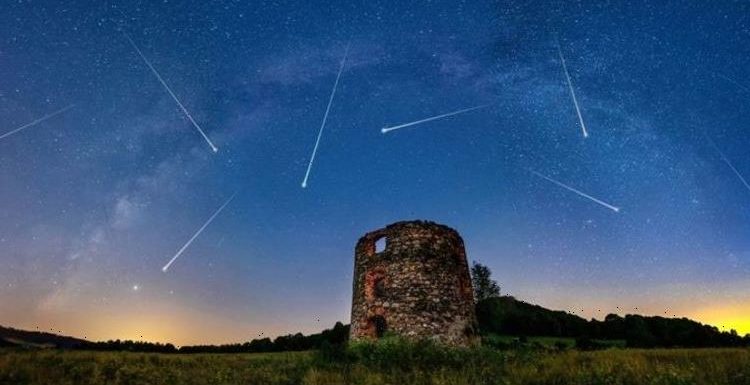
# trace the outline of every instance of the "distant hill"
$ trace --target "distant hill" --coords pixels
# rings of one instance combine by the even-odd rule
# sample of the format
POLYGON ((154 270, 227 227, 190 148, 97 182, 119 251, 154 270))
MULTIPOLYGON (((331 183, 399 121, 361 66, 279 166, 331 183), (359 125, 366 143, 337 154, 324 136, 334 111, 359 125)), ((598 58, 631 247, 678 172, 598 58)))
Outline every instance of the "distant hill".
POLYGON ((586 334, 589 328, 588 321, 582 318, 563 311, 556 311, 517 300, 510 296, 501 296, 487 299, 478 303, 476 307, 478 323, 482 332, 520 336, 544 336, 567 337, 578 337, 586 334))
POLYGON ((716 327, 707 325, 685 318, 667 318, 654 316, 628 315, 624 317, 614 314, 607 315, 604 321, 592 320, 588 321, 582 318, 563 311, 555 311, 521 301, 509 296, 504 296, 487 299, 479 302, 476 307, 479 328, 482 333, 490 334, 530 336, 572 337, 582 339, 600 339, 625 340, 628 347, 725 347, 750 346, 750 335, 742 337, 735 332, 721 332, 716 327))
MULTIPOLYGON (((564 311, 556 311, 521 301, 509 296, 488 298, 475 305, 480 333, 508 336, 561 337, 576 338, 578 346, 585 346, 587 340, 625 340, 628 347, 727 347, 750 346, 750 334, 742 337, 733 332, 721 332, 715 327, 684 318, 649 317, 638 315, 627 315, 623 317, 613 314, 608 314, 603 321, 587 320, 564 311)), ((0 347, 7 346, 115 351, 129 351, 178 353, 221 353, 297 351, 315 349, 343 343, 348 339, 349 326, 338 322, 334 327, 315 334, 305 336, 300 333, 270 338, 257 339, 243 343, 224 345, 183 346, 178 349, 172 345, 139 341, 121 341, 91 342, 76 338, 41 332, 36 332, 0 327, 0 347)))
POLYGON ((180 352, 191 353, 198 353, 221 352, 229 353, 248 352, 268 352, 291 351, 300 351, 316 349, 334 345, 340 345, 346 342, 349 336, 349 325, 343 325, 341 322, 337 322, 332 329, 326 329, 319 333, 306 336, 300 333, 286 335, 277 337, 273 340, 269 338, 257 339, 247 342, 241 344, 192 346, 184 346, 179 349, 180 352))
POLYGON ((145 341, 115 340, 96 342, 48 333, 27 331, 4 327, 0 326, 0 347, 50 348, 67 349, 109 351, 159 352, 164 353, 206 353, 210 352, 221 353, 297 351, 310 350, 332 345, 340 345, 348 339, 349 326, 338 322, 330 329, 326 329, 319 333, 305 336, 300 333, 279 336, 272 340, 269 338, 255 339, 249 342, 223 345, 206 345, 184 346, 177 348, 171 344, 154 343, 145 341))
POLYGON ((54 348, 71 349, 81 346, 88 341, 72 337, 64 336, 51 333, 21 330, 17 329, 4 327, 0 326, 0 346, 16 346, 42 348, 54 348))

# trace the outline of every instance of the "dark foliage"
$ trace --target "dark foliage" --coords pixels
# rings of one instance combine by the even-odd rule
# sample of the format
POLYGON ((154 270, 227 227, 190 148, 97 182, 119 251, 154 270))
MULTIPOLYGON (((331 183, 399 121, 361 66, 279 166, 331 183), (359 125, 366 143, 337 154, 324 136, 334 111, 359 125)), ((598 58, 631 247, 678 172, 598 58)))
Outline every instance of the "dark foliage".
MULTIPOLYGON (((626 346, 640 348, 673 347, 697 348, 702 347, 750 347, 750 335, 740 336, 734 331, 721 333, 717 328, 684 318, 645 317, 638 315, 627 315, 623 317, 613 314, 608 315, 603 321, 587 320, 562 311, 554 311, 520 301, 510 296, 488 298, 477 303, 476 310, 480 333, 519 336, 518 345, 525 346, 526 336, 542 336, 576 338, 576 348, 583 350, 596 350, 607 346, 602 340, 625 340, 626 346)), ((350 326, 337 322, 332 329, 327 329, 319 333, 306 336, 300 333, 281 336, 274 339, 264 338, 238 344, 185 346, 178 348, 173 345, 138 341, 122 341, 92 342, 48 333, 32 332, 0 327, 0 346, 46 346, 67 349, 106 351, 156 352, 165 353, 234 353, 300 351, 318 349, 327 357, 342 357, 346 350, 342 347, 348 339, 350 326)), ((514 344, 487 339, 484 343, 495 348, 514 349, 514 344)))
POLYGON ((589 321, 574 315, 561 311, 554 311, 520 301, 508 296, 487 299, 479 302, 476 308, 481 333, 491 333, 505 335, 567 337, 577 338, 577 347, 584 349, 597 349, 594 339, 625 340, 628 347, 650 348, 655 347, 731 347, 750 346, 750 335, 742 337, 735 332, 721 332, 715 327, 684 318, 647 317, 638 315, 627 315, 623 317, 613 314, 608 315, 604 321, 593 320, 589 321))
POLYGON ((28 331, 4 327, 0 326, 0 341, 11 346, 30 344, 46 345, 54 347, 67 349, 74 348, 86 342, 85 340, 46 332, 28 331), (10 341, 18 341, 18 343, 14 343, 10 341))
POLYGON ((491 278, 491 272, 488 267, 476 262, 474 262, 471 268, 471 278, 474 291, 474 297, 477 302, 486 299, 500 296, 500 288, 496 281, 491 278))
POLYGON ((332 329, 327 329, 320 333, 305 336, 300 333, 277 337, 273 342, 270 338, 257 339, 240 344, 218 345, 220 346, 210 345, 186 346, 179 348, 179 353, 227 353, 260 352, 301 351, 308 350, 319 349, 325 345, 342 345, 348 338, 350 326, 337 322, 332 329))
POLYGON ((388 371, 400 371, 404 372, 419 369, 433 371, 444 369, 458 369, 477 366, 479 362, 485 362, 492 360, 498 363, 502 362, 503 356, 501 352, 485 347, 475 347, 470 349, 448 348, 428 340, 412 341, 393 336, 389 336, 374 342, 365 342, 359 341, 350 345, 345 351, 343 357, 346 363, 360 363, 366 366, 388 371))
POLYGON ((243 343, 220 345, 207 345, 185 346, 178 348, 171 344, 166 344, 127 340, 111 340, 104 342, 92 342, 48 333, 32 332, 0 327, 0 346, 36 345, 67 349, 102 351, 156 352, 161 353, 229 353, 262 352, 299 351, 318 349, 326 345, 335 349, 337 345, 342 345, 347 341, 349 333, 349 326, 337 322, 332 329, 327 329, 319 333, 305 336, 300 333, 280 336, 272 340, 268 338, 256 339, 243 343), (19 341, 18 343, 9 341, 19 341))
POLYGON ((716 327, 702 324, 686 318, 645 317, 638 315, 626 315, 624 318, 610 313, 603 321, 590 320, 591 333, 597 335, 601 338, 608 338, 625 339, 629 347, 649 348, 654 347, 733 347, 750 346, 750 335, 741 338, 734 330, 727 332, 720 332, 716 327))
POLYGON ((174 345, 139 341, 134 341, 128 340, 122 341, 118 339, 118 340, 102 342, 87 342, 77 345, 75 349, 83 350, 106 351, 127 351, 136 352, 169 353, 174 353, 178 351, 174 345))
POLYGON ((586 336, 582 336, 575 339, 575 347, 579 350, 589 351, 594 350, 599 350, 608 348, 610 345, 601 342, 590 338, 586 336))
POLYGON ((562 311, 552 311, 543 307, 516 300, 509 296, 505 296, 487 299, 479 302, 476 307, 477 318, 481 332, 521 336, 540 336, 575 337, 587 334, 588 328, 588 322, 581 318, 562 311))

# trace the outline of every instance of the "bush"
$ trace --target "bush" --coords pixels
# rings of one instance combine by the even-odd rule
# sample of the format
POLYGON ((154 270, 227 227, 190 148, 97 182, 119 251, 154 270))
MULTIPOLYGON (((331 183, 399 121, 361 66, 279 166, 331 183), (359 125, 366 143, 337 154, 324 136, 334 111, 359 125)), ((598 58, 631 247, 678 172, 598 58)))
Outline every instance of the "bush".
POLYGON ((359 342, 349 343, 347 359, 353 362, 360 363, 366 366, 384 369, 435 369, 439 368, 452 369, 464 367, 473 363, 495 359, 501 357, 498 351, 486 347, 458 348, 444 346, 429 340, 412 341, 396 337, 388 337, 372 342, 359 342))
POLYGON ((602 342, 585 337, 578 337, 575 342, 575 347, 580 350, 586 351, 599 350, 606 349, 610 347, 610 345, 602 343, 602 342))
POLYGON ((325 340, 321 345, 320 349, 315 353, 316 361, 320 363, 348 363, 353 361, 353 357, 345 343, 333 344, 325 340))

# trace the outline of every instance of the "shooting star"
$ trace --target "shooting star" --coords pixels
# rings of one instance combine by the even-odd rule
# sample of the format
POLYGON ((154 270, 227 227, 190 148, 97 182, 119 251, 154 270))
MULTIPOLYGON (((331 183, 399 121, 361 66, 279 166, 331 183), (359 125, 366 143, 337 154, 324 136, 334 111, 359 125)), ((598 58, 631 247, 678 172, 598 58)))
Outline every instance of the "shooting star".
POLYGON ((205 229, 226 206, 232 201, 236 194, 235 192, 223 205, 216 210, 213 214, 203 225, 188 241, 172 258, 161 270, 166 273, 169 268, 172 264, 191 244, 205 229))
POLYGON ((560 44, 556 41, 557 45, 557 49, 564 73, 566 77, 567 84, 575 107, 584 138, 588 138, 588 133, 583 119, 574 89, 572 83, 561 48, 560 44))
POLYGON ((0 135, 0 139, 3 139, 19 132, 25 129, 36 125, 44 121, 62 113, 74 107, 76 104, 72 104, 53 112, 43 116, 33 121, 19 127, 8 132, 4 134, 0 135))
POLYGON ((155 68, 142 52, 129 35, 123 31, 122 33, 152 72, 179 107, 187 118, 202 136, 211 148, 214 153, 218 152, 218 148, 214 145, 197 122, 194 120, 192 116, 180 101, 155 68))
POLYGON ((708 134, 704 130, 704 134, 708 140, 711 145, 720 156, 721 158, 734 173, 746 188, 750 191, 750 185, 747 181, 742 175, 735 167, 729 159, 708 134))
POLYGON ((528 170, 533 174, 537 176, 553 183, 563 188, 573 192, 579 195, 595 202, 615 212, 619 212, 620 208, 609 204, 591 196, 580 191, 574 188, 560 182, 542 174, 533 170, 528 170))
POLYGON ((431 117, 412 122, 390 127, 385 127, 381 129, 381 133, 384 134, 391 131, 431 121, 460 114, 471 111, 483 108, 490 106, 490 104, 482 105, 463 109, 431 117))
POLYGON ((340 64, 339 70, 334 83, 324 115, 311 156, 304 178, 301 184, 302 189, 307 187, 307 183, 322 135, 329 113, 336 91, 339 80, 344 68, 348 55, 350 45, 347 43, 344 56, 340 64))

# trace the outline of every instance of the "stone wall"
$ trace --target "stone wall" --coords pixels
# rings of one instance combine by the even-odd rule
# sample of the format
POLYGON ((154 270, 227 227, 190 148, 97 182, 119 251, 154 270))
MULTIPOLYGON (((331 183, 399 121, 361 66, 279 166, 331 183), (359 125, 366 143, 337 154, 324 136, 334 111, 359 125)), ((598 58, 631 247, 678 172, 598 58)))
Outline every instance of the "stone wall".
POLYGON ((356 245, 351 327, 351 340, 378 338, 387 332, 415 339, 431 339, 444 344, 466 346, 474 343, 476 339, 476 323, 474 309, 473 293, 463 241, 456 231, 446 226, 424 221, 409 221, 396 223, 364 235, 356 245), (376 253, 376 243, 385 239, 385 249, 376 253))

